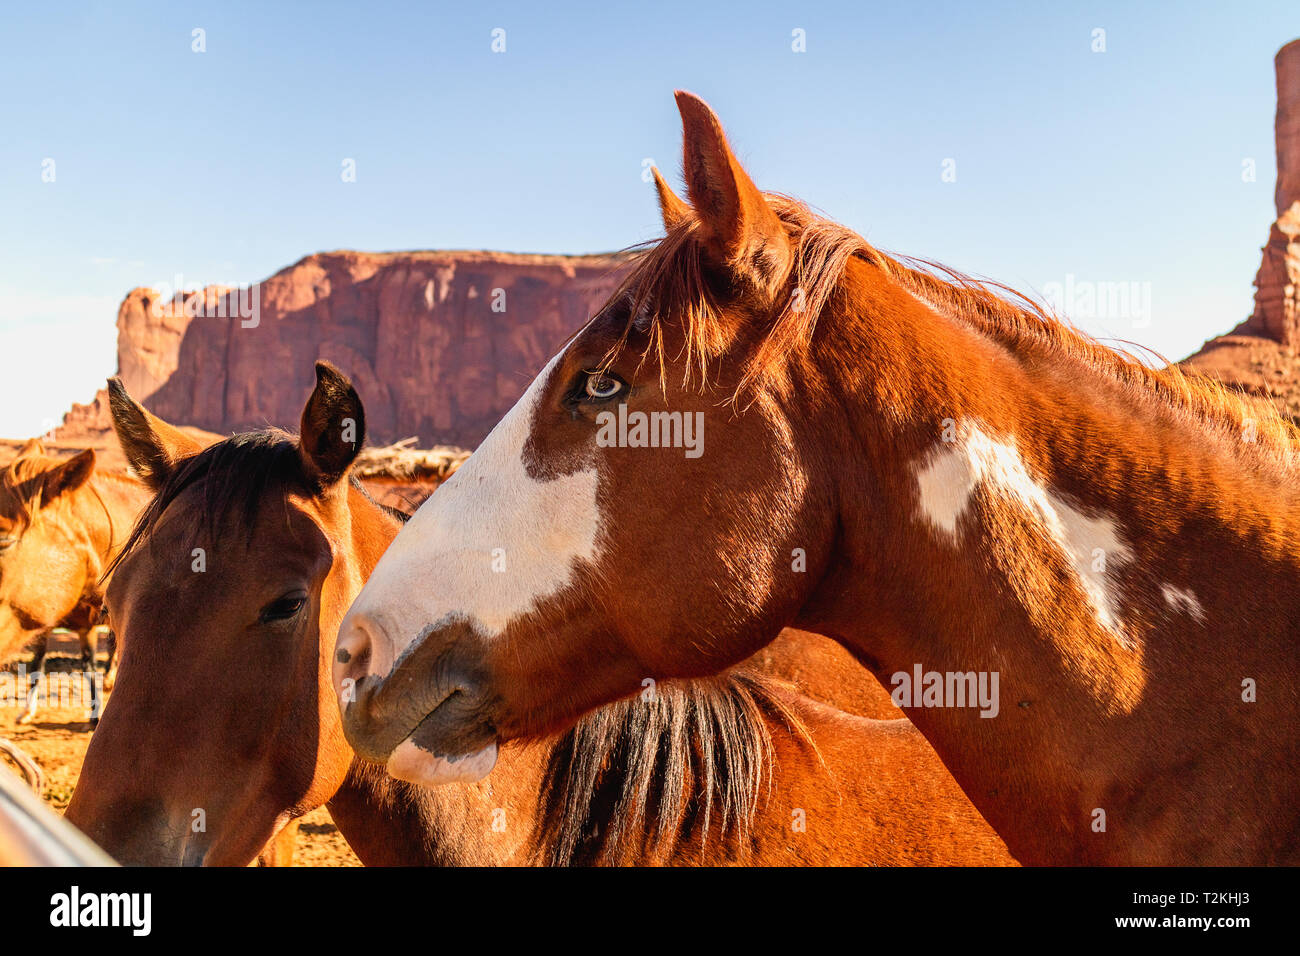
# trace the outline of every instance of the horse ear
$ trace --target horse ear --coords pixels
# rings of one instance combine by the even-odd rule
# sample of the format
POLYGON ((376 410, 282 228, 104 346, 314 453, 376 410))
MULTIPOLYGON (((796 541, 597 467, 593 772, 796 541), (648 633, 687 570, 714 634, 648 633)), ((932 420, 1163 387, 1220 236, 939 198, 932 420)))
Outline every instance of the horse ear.
POLYGON ((161 487, 178 462, 203 450, 200 443, 148 411, 128 394, 119 377, 108 379, 109 404, 115 432, 128 463, 138 477, 155 490, 161 487))
POLYGON ((93 449, 87 449, 43 473, 42 478, 41 505, 45 506, 61 495, 67 494, 79 488, 88 481, 95 469, 96 457, 93 449))
POLYGON ((691 204, 700 222, 699 237, 714 264, 728 269, 770 295, 789 273, 792 260, 790 242, 784 226, 731 151, 717 116, 703 100, 681 89, 674 94, 683 122, 685 175, 691 204))
POLYGON ((676 195, 661 174, 657 167, 652 167, 652 171, 656 188, 662 218, 666 231, 670 231, 676 226, 690 217, 691 213, 689 206, 676 195))
POLYGON ((30 457, 45 456, 46 450, 44 446, 40 440, 36 438, 30 438, 17 450, 14 460, 30 457))
POLYGON ((348 378, 328 362, 318 361, 315 366, 316 385, 303 410, 300 429, 300 454, 306 473, 323 486, 333 485, 345 476, 361 448, 365 438, 365 423, 364 408, 358 395, 348 378))

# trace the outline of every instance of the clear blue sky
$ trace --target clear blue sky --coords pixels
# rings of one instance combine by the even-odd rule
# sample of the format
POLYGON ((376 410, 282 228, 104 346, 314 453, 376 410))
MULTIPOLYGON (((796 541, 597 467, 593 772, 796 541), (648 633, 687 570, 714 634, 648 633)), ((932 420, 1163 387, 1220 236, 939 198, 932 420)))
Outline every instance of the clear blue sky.
POLYGON ((691 89, 712 103, 759 186, 800 196, 888 250, 931 258, 1032 291, 1063 282, 1137 282, 1150 291, 1150 321, 1075 316, 1087 331, 1135 340, 1178 358, 1248 315, 1259 250, 1274 214, 1273 54, 1300 33, 1300 5, 1293 0, 1234 3, 734 3, 734 14, 706 2, 558 3, 55 3, 6 5, 0 37, 0 435, 17 438, 49 428, 73 400, 87 401, 115 366, 115 310, 126 290, 184 276, 189 284, 253 282, 316 250, 470 248, 577 253, 615 249, 659 234, 652 187, 641 180, 643 158, 653 158, 678 182, 680 137, 672 89, 691 89), (491 30, 506 29, 506 53, 493 54, 491 30), (194 28, 206 30, 206 53, 191 52, 194 28), (345 158, 356 159, 357 182, 340 180, 345 158), (1106 52, 1092 53, 1094 28, 1105 29, 1106 52), (806 53, 790 49, 795 28, 806 31, 806 53), (1257 181, 1242 182, 1244 159, 1257 162, 1257 181), (943 160, 956 160, 956 182, 943 182, 943 160), (55 183, 41 182, 46 158, 55 160, 55 183))

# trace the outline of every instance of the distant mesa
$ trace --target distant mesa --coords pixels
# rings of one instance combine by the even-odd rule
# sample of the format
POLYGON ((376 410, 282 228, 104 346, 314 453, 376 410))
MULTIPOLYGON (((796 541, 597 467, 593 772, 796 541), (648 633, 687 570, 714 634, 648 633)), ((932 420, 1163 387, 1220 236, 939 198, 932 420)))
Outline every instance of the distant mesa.
MULTIPOLYGON (((153 288, 137 288, 128 293, 118 310, 118 371, 130 393, 163 419, 219 435, 270 425, 296 429, 303 402, 313 385, 315 360, 328 359, 351 377, 365 403, 370 441, 379 446, 413 438, 415 445, 475 447, 512 405, 557 348, 614 290, 629 259, 622 254, 571 256, 476 252, 369 253, 342 251, 312 255, 270 277, 256 287, 256 319, 249 319, 250 291, 216 287, 179 294, 167 301, 153 288)), ((105 391, 88 404, 74 406, 54 436, 60 444, 113 445, 105 391)))

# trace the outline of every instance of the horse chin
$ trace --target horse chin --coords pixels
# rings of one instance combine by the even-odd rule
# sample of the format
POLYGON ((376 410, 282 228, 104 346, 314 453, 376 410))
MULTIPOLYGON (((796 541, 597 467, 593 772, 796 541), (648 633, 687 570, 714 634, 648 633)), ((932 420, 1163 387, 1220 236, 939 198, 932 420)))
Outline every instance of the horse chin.
POLYGON ((35 649, 37 639, 46 628, 27 619, 25 615, 21 619, 6 602, 0 602, 0 661, 20 652, 35 649))
POLYGON ((420 746, 409 737, 398 745, 389 758, 386 765, 387 772, 395 778, 416 784, 428 786, 456 783, 472 783, 485 778, 494 767, 498 756, 498 746, 495 740, 476 752, 452 757, 434 754, 420 746))

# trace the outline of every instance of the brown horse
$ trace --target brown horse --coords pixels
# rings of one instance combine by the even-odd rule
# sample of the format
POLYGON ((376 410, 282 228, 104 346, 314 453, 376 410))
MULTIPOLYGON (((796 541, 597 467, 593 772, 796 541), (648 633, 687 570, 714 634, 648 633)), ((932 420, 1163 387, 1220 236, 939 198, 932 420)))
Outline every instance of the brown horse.
POLYGON ((570 341, 457 474, 420 508, 382 560, 341 629, 336 672, 348 736, 359 754, 423 769, 426 782, 467 766, 486 770, 497 742, 542 736, 653 678, 701 676, 735 664, 790 624, 835 637, 888 685, 978 807, 1024 863, 1300 863, 1300 653, 1300 529, 1296 431, 1207 383, 1134 363, 1030 306, 951 273, 938 276, 880 253, 859 236, 787 198, 759 192, 731 152, 717 118, 701 100, 680 92, 690 207, 663 190, 666 238, 646 252, 608 304, 570 341))
MULTIPOLYGON (((21 723, 30 722, 36 713, 39 680, 43 677, 48 634, 58 626, 79 632, 84 668, 93 669, 103 586, 102 575, 126 539, 129 529, 148 495, 146 488, 128 477, 96 472, 94 451, 89 448, 62 462, 46 455, 43 446, 35 439, 26 443, 0 476, 0 661, 32 644, 35 652, 30 671, 35 679, 21 723)), ((106 685, 111 686, 112 656, 106 685)))
MULTIPOLYGON (((128 458, 156 490, 115 570, 106 603, 122 644, 120 679, 88 752, 67 816, 124 863, 244 865, 286 822, 326 802, 346 838, 366 864, 835 862, 846 863, 1009 863, 1011 859, 919 735, 905 720, 865 720, 817 703, 771 677, 742 671, 695 683, 642 688, 642 697, 603 709, 565 735, 536 747, 507 747, 492 781, 427 789, 395 782, 355 758, 343 737, 328 675, 338 623, 401 524, 348 477, 348 469, 364 435, 364 410, 347 380, 323 363, 296 441, 275 431, 234 436, 203 451, 130 400, 117 382, 109 390, 115 424, 128 458)), ((807 682, 854 704, 874 706, 870 674, 845 670, 838 648, 811 634, 786 635, 783 659, 798 660, 807 682)))

